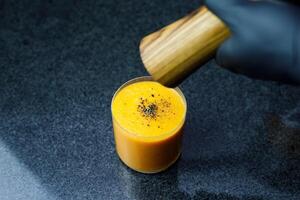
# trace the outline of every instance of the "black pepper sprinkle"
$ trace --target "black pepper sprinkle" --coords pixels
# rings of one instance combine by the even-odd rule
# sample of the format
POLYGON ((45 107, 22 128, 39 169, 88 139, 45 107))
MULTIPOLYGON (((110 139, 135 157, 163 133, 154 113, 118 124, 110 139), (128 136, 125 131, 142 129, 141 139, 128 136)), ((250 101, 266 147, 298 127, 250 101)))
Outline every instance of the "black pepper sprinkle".
POLYGON ((151 117, 155 117, 157 109, 157 105, 152 103, 152 104, 149 105, 143 109, 143 112, 147 115, 151 117))
POLYGON ((142 115, 144 117, 156 118, 156 114, 158 109, 158 106, 154 103, 146 104, 144 103, 148 101, 147 100, 146 98, 144 102, 144 100, 141 100, 140 104, 138 106, 138 110, 142 115))
MULTIPOLYGON (((169 108, 171 107, 171 103, 166 99, 162 98, 158 101, 154 100, 154 101, 149 98, 145 98, 141 97, 138 99, 140 100, 138 106, 137 104, 137 109, 141 116, 149 120, 153 120, 157 121, 157 119, 161 116, 158 114, 158 110, 161 110, 162 114, 163 113, 169 112, 169 108)), ((154 94, 149 94, 153 97, 154 97, 154 94)), ((172 111, 170 114, 172 113, 175 115, 172 111)), ((149 125, 150 127, 150 124, 149 125)))

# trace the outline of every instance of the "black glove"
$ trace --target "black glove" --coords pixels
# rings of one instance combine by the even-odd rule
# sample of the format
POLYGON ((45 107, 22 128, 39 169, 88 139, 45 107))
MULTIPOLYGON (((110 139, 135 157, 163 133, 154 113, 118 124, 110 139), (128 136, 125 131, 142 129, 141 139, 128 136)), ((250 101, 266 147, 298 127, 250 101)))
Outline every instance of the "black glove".
POLYGON ((216 56, 216 60, 218 64, 236 73, 241 73, 253 78, 278 81, 295 84, 300 84, 300 6, 294 4, 281 1, 265 1, 233 0, 206 0, 205 3, 210 10, 223 20, 226 25, 230 28, 232 35, 219 49, 216 56))

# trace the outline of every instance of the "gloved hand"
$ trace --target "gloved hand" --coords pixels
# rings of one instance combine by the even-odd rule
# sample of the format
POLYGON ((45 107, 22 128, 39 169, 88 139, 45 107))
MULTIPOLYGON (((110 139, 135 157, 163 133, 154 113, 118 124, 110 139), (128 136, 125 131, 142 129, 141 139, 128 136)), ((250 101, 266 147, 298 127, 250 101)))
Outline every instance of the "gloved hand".
POLYGON ((300 6, 294 4, 281 1, 274 1, 226 0, 206 0, 205 3, 208 8, 222 20, 230 29, 232 34, 230 38, 218 49, 216 57, 217 64, 226 68, 234 72, 243 74, 253 78, 278 81, 294 84, 300 84, 300 6))

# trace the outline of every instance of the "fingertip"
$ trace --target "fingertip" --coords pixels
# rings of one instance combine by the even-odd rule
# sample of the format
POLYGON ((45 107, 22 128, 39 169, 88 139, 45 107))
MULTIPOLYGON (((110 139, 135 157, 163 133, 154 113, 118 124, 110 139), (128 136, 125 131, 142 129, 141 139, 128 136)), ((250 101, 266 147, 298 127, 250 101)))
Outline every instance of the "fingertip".
POLYGON ((216 63, 220 66, 234 72, 237 72, 237 70, 235 70, 235 60, 237 53, 238 50, 236 44, 235 46, 235 41, 231 38, 227 40, 218 48, 216 55, 216 63))
POLYGON ((231 27, 238 23, 239 16, 243 13, 246 12, 244 8, 246 8, 248 5, 249 1, 247 0, 228 0, 224 1, 216 0, 205 0, 204 3, 209 10, 222 19, 225 23, 231 27))
POLYGON ((216 12, 218 9, 217 3, 218 4, 216 0, 204 0, 204 5, 210 10, 214 12, 216 12))

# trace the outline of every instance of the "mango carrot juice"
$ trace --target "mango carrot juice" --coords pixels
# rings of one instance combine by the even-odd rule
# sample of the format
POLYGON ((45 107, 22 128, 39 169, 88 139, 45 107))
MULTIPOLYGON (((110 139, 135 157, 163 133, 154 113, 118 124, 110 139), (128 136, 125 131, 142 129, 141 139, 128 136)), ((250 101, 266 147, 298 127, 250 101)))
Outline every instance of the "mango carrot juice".
POLYGON ((145 173, 153 173, 161 171, 167 168, 175 162, 180 155, 183 129, 187 107, 185 98, 181 91, 177 88, 173 89, 167 88, 156 82, 152 81, 150 77, 142 77, 132 80, 124 84, 116 93, 113 98, 111 107, 112 111, 114 134, 116 146, 116 150, 121 160, 129 167, 137 171, 145 173))

